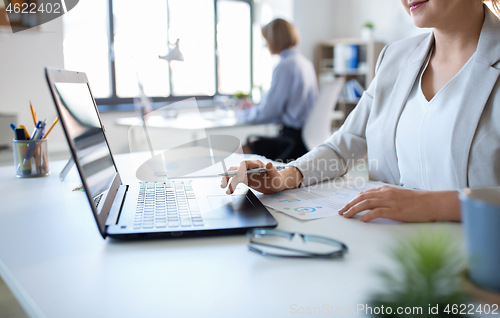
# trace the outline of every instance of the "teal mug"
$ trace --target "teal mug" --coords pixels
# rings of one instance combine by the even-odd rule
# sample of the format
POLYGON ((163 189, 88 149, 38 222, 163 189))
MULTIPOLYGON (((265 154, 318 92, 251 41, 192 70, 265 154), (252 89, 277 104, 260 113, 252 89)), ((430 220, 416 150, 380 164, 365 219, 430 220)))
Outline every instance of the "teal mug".
POLYGON ((500 188, 481 188, 477 189, 466 189, 460 193, 461 211, 467 249, 469 272, 470 279, 476 284, 483 288, 500 292, 500 192, 500 188))

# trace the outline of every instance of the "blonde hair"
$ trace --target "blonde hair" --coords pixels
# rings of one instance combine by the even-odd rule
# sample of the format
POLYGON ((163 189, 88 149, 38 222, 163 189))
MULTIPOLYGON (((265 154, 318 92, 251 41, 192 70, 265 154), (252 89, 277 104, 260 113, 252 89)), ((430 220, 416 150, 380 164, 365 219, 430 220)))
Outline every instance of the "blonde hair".
POLYGON ((297 29, 290 23, 285 20, 281 19, 275 19, 268 24, 262 28, 262 35, 266 40, 268 44, 269 50, 274 54, 278 54, 285 50, 296 46, 299 40, 299 35, 297 29))

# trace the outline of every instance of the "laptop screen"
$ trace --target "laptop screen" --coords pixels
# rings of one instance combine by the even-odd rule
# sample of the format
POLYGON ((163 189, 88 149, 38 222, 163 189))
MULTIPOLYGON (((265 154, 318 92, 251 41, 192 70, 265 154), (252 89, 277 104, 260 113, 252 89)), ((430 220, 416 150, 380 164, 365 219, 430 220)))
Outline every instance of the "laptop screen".
POLYGON ((86 190, 94 201, 95 206, 97 211, 102 210, 98 208, 99 201, 109 189, 117 172, 113 162, 109 148, 95 107, 94 102, 87 83, 54 83, 55 88, 60 107, 60 114, 63 118, 69 139, 73 141, 77 158, 80 163, 81 167, 82 178, 85 178, 87 186, 86 190))

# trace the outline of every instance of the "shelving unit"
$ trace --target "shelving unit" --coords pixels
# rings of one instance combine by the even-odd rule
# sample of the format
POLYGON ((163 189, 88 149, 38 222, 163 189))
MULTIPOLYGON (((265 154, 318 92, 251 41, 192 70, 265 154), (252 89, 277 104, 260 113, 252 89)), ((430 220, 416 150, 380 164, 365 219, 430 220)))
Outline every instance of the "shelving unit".
MULTIPOLYGON (((361 85, 363 89, 367 88, 374 76, 377 59, 381 51, 385 45, 384 43, 371 40, 365 40, 353 38, 341 38, 339 39, 334 39, 322 42, 318 44, 316 61, 315 65, 319 83, 330 80, 336 77, 345 77, 346 84, 353 78, 361 85), (335 47, 339 45, 357 48, 357 63, 349 65, 352 67, 343 67, 340 70, 334 66, 339 65, 335 55, 335 47)), ((334 108, 335 117, 340 119, 334 120, 331 127, 339 127, 356 105, 358 100, 351 100, 341 99, 334 108)))

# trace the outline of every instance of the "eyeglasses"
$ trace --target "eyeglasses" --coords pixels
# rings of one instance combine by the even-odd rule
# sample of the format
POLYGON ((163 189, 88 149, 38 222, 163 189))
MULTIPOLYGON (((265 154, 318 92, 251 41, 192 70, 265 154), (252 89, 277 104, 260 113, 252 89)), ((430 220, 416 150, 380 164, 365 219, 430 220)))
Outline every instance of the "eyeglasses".
POLYGON ((250 243, 248 246, 250 250, 261 254, 267 256, 295 258, 331 258, 342 257, 348 250, 347 246, 341 242, 326 237, 302 234, 270 229, 260 229, 258 228, 249 230, 246 235, 250 243))

